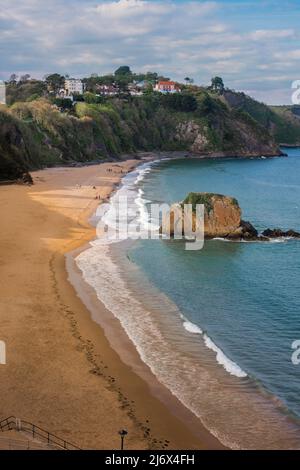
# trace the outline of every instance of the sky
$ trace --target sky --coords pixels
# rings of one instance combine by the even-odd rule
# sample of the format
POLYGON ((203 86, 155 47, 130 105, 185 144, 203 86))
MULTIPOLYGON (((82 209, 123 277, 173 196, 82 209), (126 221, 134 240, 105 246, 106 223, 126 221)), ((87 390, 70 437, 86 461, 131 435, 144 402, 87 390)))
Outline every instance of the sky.
POLYGON ((212 76, 220 75, 229 88, 242 91, 269 104, 291 104, 292 82, 300 79, 300 0, 219 0, 213 1, 197 0, 56 0, 0 0, 0 79, 7 79, 13 72, 19 75, 27 73, 36 78, 40 78, 49 73, 56 72, 77 77, 89 76, 93 73, 104 74, 112 72, 121 65, 129 65, 134 72, 155 71, 181 82, 188 75, 199 85, 208 85, 212 76))

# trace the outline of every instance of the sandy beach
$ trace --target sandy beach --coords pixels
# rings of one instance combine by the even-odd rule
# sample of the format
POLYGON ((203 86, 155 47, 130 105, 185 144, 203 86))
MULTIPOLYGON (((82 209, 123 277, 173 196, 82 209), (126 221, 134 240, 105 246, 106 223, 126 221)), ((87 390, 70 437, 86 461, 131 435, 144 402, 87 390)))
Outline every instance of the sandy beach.
POLYGON ((38 425, 83 448, 94 449, 118 449, 120 444, 118 430, 126 428, 129 433, 126 442, 126 449, 222 449, 221 444, 165 389, 155 379, 143 364, 118 323, 99 301, 95 300, 72 263, 73 256, 68 257, 69 274, 66 269, 66 254, 83 248, 95 235, 95 229, 87 222, 101 200, 105 200, 119 183, 122 176, 139 164, 136 159, 118 163, 111 163, 79 168, 56 168, 33 173, 34 186, 0 186, 0 215, 1 219, 0 258, 1 277, 0 290, 0 340, 5 341, 7 348, 7 366, 0 366, 0 420, 13 415, 38 425), (93 321, 93 309, 103 316, 103 321, 108 327, 106 332, 93 321), (112 347, 112 338, 117 335, 126 360, 120 358, 121 351, 112 347))

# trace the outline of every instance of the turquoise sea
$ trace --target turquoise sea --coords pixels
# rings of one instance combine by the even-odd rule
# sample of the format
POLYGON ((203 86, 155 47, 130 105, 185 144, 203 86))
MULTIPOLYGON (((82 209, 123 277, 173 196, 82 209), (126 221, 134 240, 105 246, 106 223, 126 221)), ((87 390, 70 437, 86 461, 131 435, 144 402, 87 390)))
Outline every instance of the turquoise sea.
MULTIPOLYGON (((292 363, 292 343, 300 338, 300 241, 279 239, 265 243, 243 243, 218 240, 207 241, 202 251, 186 251, 184 241, 150 240, 105 244, 98 241, 77 260, 87 282, 94 287, 99 297, 118 318, 143 359, 162 383, 199 418, 206 427, 225 444, 233 448, 300 448, 300 366, 292 363), (101 270, 97 269, 99 256, 101 260, 101 270)), ((126 178, 120 191, 128 196, 141 213, 141 220, 145 220, 150 202, 171 203, 182 200, 190 191, 204 191, 225 194, 237 198, 243 211, 243 219, 252 222, 259 230, 278 227, 300 231, 300 149, 285 149, 289 158, 260 159, 168 160, 145 165, 126 178)))

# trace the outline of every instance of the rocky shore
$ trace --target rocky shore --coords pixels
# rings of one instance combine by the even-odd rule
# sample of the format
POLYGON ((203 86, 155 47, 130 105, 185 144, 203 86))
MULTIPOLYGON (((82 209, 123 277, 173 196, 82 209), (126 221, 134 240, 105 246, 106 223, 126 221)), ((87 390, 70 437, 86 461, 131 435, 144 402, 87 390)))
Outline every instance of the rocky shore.
MULTIPOLYGON (((172 205, 170 211, 164 218, 162 223, 161 232, 165 234, 170 232, 171 238, 175 234, 178 221, 183 220, 184 210, 184 205, 191 204, 193 209, 192 216, 192 228, 195 233, 197 226, 197 218, 196 209, 197 205, 204 205, 204 239, 222 238, 237 241, 267 241, 277 238, 291 238, 300 239, 300 233, 292 229, 285 231, 279 228, 272 229, 268 228, 261 233, 249 222, 242 219, 242 211, 238 202, 235 198, 228 196, 212 193, 202 193, 189 193, 185 200, 172 205)), ((182 227, 182 234, 184 235, 185 230, 183 222, 182 227)))

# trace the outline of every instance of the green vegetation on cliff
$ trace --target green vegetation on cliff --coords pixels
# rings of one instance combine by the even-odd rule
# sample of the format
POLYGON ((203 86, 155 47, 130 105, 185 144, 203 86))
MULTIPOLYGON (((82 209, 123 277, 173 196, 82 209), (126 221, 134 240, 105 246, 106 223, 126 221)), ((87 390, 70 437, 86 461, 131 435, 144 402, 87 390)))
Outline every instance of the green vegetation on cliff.
POLYGON ((19 85, 11 84, 8 89, 9 107, 1 106, 0 111, 0 179, 15 179, 27 171, 53 165, 100 161, 111 158, 117 159, 123 154, 133 153, 137 151, 163 151, 180 150, 205 155, 216 153, 224 155, 274 155, 279 152, 277 143, 281 141, 291 143, 300 141, 300 119, 294 115, 294 126, 291 127, 290 116, 285 116, 288 111, 274 110, 249 98, 242 94, 226 91, 220 94, 211 90, 192 86, 184 87, 182 94, 164 95, 148 91, 141 96, 100 97, 91 101, 91 92, 87 101, 82 101, 66 108, 58 107, 56 101, 48 96, 42 83, 33 81, 19 85))
POLYGON ((192 205, 192 209, 195 213, 197 205, 204 205, 208 213, 212 210, 213 206, 212 198, 217 195, 211 193, 198 193, 190 192, 183 202, 183 205, 190 204, 192 205))
POLYGON ((277 143, 295 145, 300 144, 300 113, 297 112, 298 108, 297 106, 268 106, 262 103, 256 101, 243 93, 238 93, 230 91, 226 91, 223 97, 224 101, 233 109, 242 111, 250 116, 271 133, 277 143))
MULTIPOLYGON (((214 201, 217 199, 223 199, 225 196, 215 193, 200 193, 190 192, 184 200, 182 204, 183 205, 187 204, 191 204, 192 205, 192 209, 195 213, 197 205, 204 205, 208 214, 213 209, 214 205, 214 201)), ((232 197, 229 198, 233 206, 235 206, 239 209, 239 204, 236 198, 231 198, 232 197)))
POLYGON ((32 80, 15 84, 17 83, 10 83, 7 87, 6 99, 9 106, 17 102, 33 101, 43 96, 46 91, 46 85, 44 82, 37 80, 32 80))

